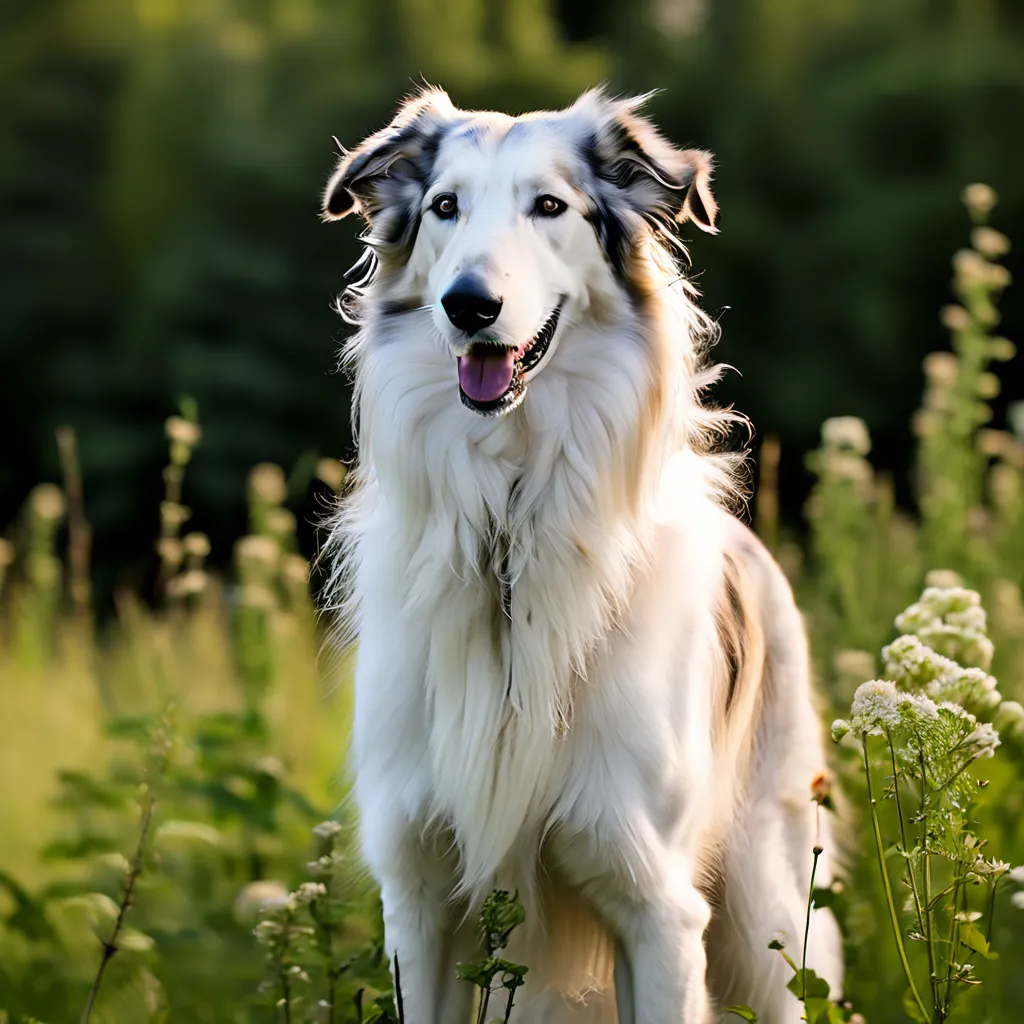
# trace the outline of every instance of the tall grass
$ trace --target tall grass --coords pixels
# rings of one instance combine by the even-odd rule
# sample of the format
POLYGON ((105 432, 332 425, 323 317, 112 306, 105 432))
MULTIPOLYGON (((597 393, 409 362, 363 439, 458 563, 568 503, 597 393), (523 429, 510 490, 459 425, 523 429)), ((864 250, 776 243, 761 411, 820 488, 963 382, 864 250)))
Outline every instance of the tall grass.
MULTIPOLYGON (((202 439, 197 410, 188 402, 167 422, 168 460, 155 549, 156 601, 118 591, 114 622, 96 630, 89 588, 90 535, 72 431, 57 437, 64 480, 35 488, 0 552, 0 1020, 143 1022, 354 1021, 395 1019, 375 893, 354 852, 342 759, 350 722, 347 658, 326 657, 280 467, 257 465, 249 478, 250 533, 238 540, 228 579, 207 571, 208 543, 187 507, 189 461, 202 439)), ((790 574, 810 628, 818 677, 834 711, 847 718, 860 687, 849 736, 835 747, 837 772, 849 811, 845 880, 809 897, 834 908, 846 934, 850 1006, 839 1006, 792 960, 809 1019, 849 1019, 853 1010, 871 1021, 1017 1020, 1024 998, 1024 919, 1010 866, 1024 859, 1024 733, 1018 701, 1024 696, 1024 424, 995 430, 988 405, 998 386, 989 364, 1013 356, 1012 343, 998 336, 998 296, 1009 280, 999 261, 1009 242, 987 224, 996 197, 980 185, 967 191, 972 245, 954 257, 954 303, 941 312, 952 346, 926 359, 922 410, 916 417, 915 509, 897 508, 892 483, 872 468, 868 429, 850 416, 829 420, 808 463, 817 480, 807 508, 808 544, 778 519, 778 445, 764 443, 756 525, 790 574), (986 610, 1002 698, 995 723, 1003 740, 995 758, 965 765, 957 777, 966 788, 920 789, 930 778, 909 760, 910 738, 880 737, 878 722, 866 719, 863 684, 880 676, 909 690, 893 657, 896 615, 914 603, 924 584, 973 588, 986 610), (954 799, 961 842, 985 843, 985 857, 1003 866, 994 881, 955 871, 943 839, 954 799), (951 880, 957 893, 930 917, 921 910, 951 880)), ((510 1020, 522 966, 503 962, 493 927, 479 963, 463 965, 462 976, 485 991, 510 1020)), ((326 487, 340 489, 343 468, 326 460, 317 469, 326 487)), ((490 909, 509 927, 515 906, 498 900, 490 909)), ((797 952, 803 936, 789 936, 786 947, 797 952)))

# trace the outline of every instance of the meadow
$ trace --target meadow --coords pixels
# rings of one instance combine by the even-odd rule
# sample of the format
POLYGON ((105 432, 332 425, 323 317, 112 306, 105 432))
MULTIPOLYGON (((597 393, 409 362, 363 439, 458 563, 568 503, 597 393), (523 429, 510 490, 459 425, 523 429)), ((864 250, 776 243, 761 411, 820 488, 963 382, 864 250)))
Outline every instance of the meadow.
MULTIPOLYGON (((375 892, 357 858, 344 769, 352 651, 332 651, 313 596, 316 567, 301 553, 284 469, 264 462, 248 476, 249 533, 237 540, 229 575, 209 571, 210 541, 188 509, 188 464, 203 435, 198 409, 187 398, 166 423, 168 450, 151 596, 125 586, 115 591, 115 614, 98 626, 90 588, 90 538, 73 430, 57 433, 63 480, 35 487, 0 550, 0 1022, 227 1022, 395 1020, 375 892)), ((965 191, 969 244, 954 255, 951 302, 939 313, 951 345, 925 359, 923 399, 911 425, 916 449, 912 507, 897 506, 893 481, 872 467, 867 427, 851 416, 829 419, 807 464, 816 479, 801 525, 779 522, 779 461, 792 456, 769 437, 759 444, 751 517, 792 581, 808 624, 827 726, 833 719, 835 781, 811 796, 845 820, 844 879, 808 897, 838 914, 846 940, 848 987, 838 1004, 799 963, 800 936, 781 938, 808 1020, 1004 1024, 1019 1020, 1024 991, 1024 835, 1024 409, 1012 407, 1003 429, 991 423, 998 382, 990 367, 1015 351, 999 333, 998 299, 1011 281, 1001 261, 1010 244, 992 225, 995 194, 978 184, 965 191)), ((503 1020, 522 967, 501 961, 502 934, 515 924, 516 907, 498 899, 490 908, 481 960, 465 969, 467 983, 496 988, 488 1012, 503 1020)), ((344 491, 344 466, 325 458, 315 465, 316 486, 329 496, 344 491)), ((736 1008, 736 1018, 756 1019, 754 1008, 736 1008)))

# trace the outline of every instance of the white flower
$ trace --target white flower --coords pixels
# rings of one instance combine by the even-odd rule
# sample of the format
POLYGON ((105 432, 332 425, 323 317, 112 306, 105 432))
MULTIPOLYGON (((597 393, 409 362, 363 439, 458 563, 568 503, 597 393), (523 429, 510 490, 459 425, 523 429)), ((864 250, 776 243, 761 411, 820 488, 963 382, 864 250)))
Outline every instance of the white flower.
POLYGON ((862 419, 852 416, 842 416, 826 419, 823 424, 821 432, 823 441, 826 446, 848 448, 861 455, 867 455, 871 448, 871 443, 868 428, 862 419))
POLYGON ((337 822, 328 820, 320 823, 312 829, 313 834, 320 838, 327 839, 337 836, 342 830, 342 826, 337 822))
POLYGON ((1011 903, 1016 909, 1024 910, 1024 890, 1012 894, 1011 899, 1011 903))
POLYGON ((1024 886, 1024 865, 1012 868, 1007 875, 1008 879, 1015 884, 1024 886))
POLYGON ((873 732, 885 727, 897 727, 900 723, 900 705, 909 699, 906 694, 901 694, 892 682, 884 680, 874 680, 862 684, 855 692, 851 708, 852 726, 860 732, 873 732))
POLYGON ((976 718, 965 710, 963 707, 958 704, 947 701, 943 701, 938 705, 939 709, 946 712, 972 726, 976 725, 976 718))
MULTIPOLYGON (((260 912, 285 905, 289 894, 284 885, 279 882, 270 880, 260 880, 249 883, 239 893, 234 902, 233 910, 236 920, 240 923, 246 923, 254 920, 260 912)), ((266 925, 264 931, 268 934, 274 931, 271 921, 263 921, 257 927, 257 938, 259 938, 259 927, 266 925)))
MULTIPOLYGON (((998 730, 1014 736, 1024 731, 1024 708, 1018 701, 1003 701, 996 712, 993 723, 998 730)), ((1024 878, 1021 883, 1024 884, 1024 878)))
POLYGON ((977 747, 978 757, 993 757, 996 748, 1000 745, 999 735, 990 723, 980 723, 968 737, 967 742, 977 747))
POLYGON ((297 906, 308 905, 327 895, 327 890, 323 883, 317 882, 305 882, 300 885, 298 889, 290 895, 289 902, 293 903, 297 906))
POLYGON ((965 205, 974 213, 981 215, 987 214, 996 204, 998 200, 997 192, 990 186, 983 183, 972 183, 964 188, 961 198, 965 205))
POLYGON ((926 718, 934 720, 938 720, 938 707, 935 702, 925 695, 919 694, 915 694, 908 697, 908 703, 916 712, 926 718))

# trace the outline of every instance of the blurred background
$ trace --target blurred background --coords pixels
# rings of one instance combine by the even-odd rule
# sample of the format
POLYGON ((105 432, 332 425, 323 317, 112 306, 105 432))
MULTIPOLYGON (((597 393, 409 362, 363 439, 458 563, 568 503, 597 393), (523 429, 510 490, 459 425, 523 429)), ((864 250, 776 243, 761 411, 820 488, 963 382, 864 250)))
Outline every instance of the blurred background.
MULTIPOLYGON (((514 111, 567 104, 585 87, 604 80, 621 91, 663 90, 650 108, 671 139, 715 151, 722 235, 692 240, 692 257, 706 304, 724 328, 718 358, 738 368, 718 394, 750 415, 759 435, 782 439, 783 503, 792 519, 806 489, 802 459, 827 415, 863 416, 875 435, 877 456, 905 494, 910 416, 921 390, 921 358, 943 336, 936 312, 948 297, 949 256, 962 242, 966 219, 956 197, 968 181, 988 181, 1000 195, 998 226, 1012 237, 1024 234, 1024 7, 1016 0, 641 0, 5 0, 0 17, 0 428, 9 440, 0 467, 0 523, 10 521, 33 484, 58 477, 54 427, 70 424, 77 432, 101 590, 148 559, 161 487, 162 421, 186 392, 197 399, 205 436, 190 472, 189 499, 220 560, 245 519, 242 479, 252 464, 269 458, 291 471, 311 454, 350 455, 347 382, 332 372, 343 326, 329 307, 356 252, 353 223, 325 227, 318 221, 318 195, 333 164, 332 134, 350 147, 388 120, 399 98, 422 79, 445 86, 459 105, 514 111)), ((1024 395, 1024 356, 1002 366, 1003 402, 1024 395)), ((1011 290, 1003 307, 1005 333, 1021 337, 1024 295, 1011 290)), ((1021 257, 1011 253, 1008 268, 1020 278, 1021 257)))
MULTIPOLYGON (((985 602, 1003 697, 1024 700, 1024 420, 1024 356, 1002 337, 1024 340, 1024 288, 1024 259, 1024 4, 1015 0, 63 0, 0 0, 0 430, 7 439, 0 460, 0 1023, 392 1021, 376 897, 355 853, 342 759, 350 718, 347 653, 331 653, 307 585, 318 520, 344 481, 339 459, 352 458, 348 381, 334 369, 345 327, 330 307, 357 252, 355 224, 321 225, 318 197, 336 158, 331 135, 350 147, 388 121, 400 98, 423 80, 445 87, 458 105, 519 111, 564 105, 600 81, 618 93, 660 89, 649 111, 672 141, 714 151, 721 235, 689 238, 695 278, 723 332, 716 358, 735 367, 714 396, 751 415, 759 482, 751 517, 793 581, 810 629, 817 676, 833 713, 847 713, 854 687, 882 670, 879 651, 924 583, 968 583, 985 602), (974 181, 996 189, 976 191, 968 212, 960 195, 974 181), (253 938, 260 909, 275 916, 253 938)), ((908 1009, 868 829, 862 759, 847 744, 834 751, 853 813, 846 888, 828 895, 845 929, 852 1004, 872 1023, 919 1019, 908 1009)), ((1005 885, 954 904, 981 914, 999 960, 978 959, 983 983, 950 1020, 1012 1024, 1024 1003, 1024 894, 1005 885)), ((1024 861, 1024 726, 1011 716, 983 792, 978 829, 987 856, 1024 861)), ((882 800, 886 835, 894 835, 892 800, 882 800)), ((909 953, 919 977, 926 968, 919 942, 909 953)))

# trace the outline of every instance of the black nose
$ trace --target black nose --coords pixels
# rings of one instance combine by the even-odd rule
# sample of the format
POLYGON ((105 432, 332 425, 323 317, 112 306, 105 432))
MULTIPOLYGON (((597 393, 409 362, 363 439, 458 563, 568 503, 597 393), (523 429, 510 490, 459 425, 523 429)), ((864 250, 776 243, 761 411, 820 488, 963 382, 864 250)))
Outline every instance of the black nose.
POLYGON ((498 317, 502 308, 502 300, 488 293, 483 284, 479 279, 469 275, 463 275, 457 278, 440 301, 452 325, 470 335, 493 324, 498 317))

